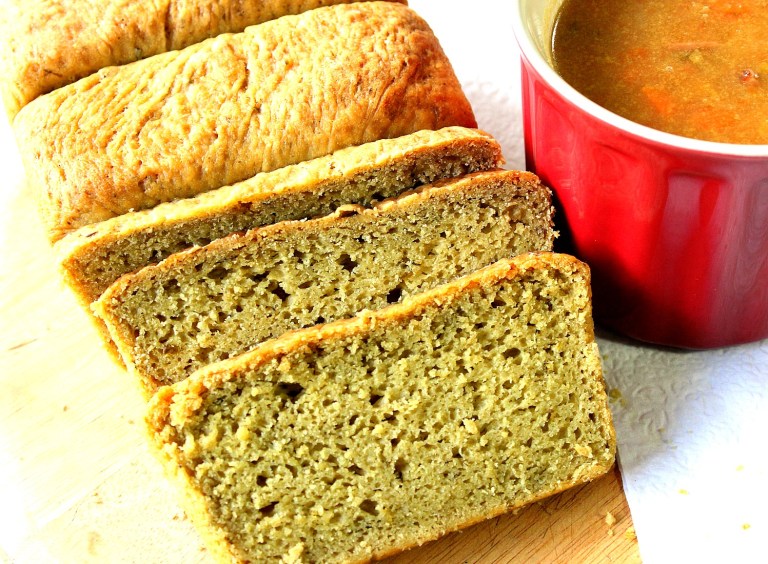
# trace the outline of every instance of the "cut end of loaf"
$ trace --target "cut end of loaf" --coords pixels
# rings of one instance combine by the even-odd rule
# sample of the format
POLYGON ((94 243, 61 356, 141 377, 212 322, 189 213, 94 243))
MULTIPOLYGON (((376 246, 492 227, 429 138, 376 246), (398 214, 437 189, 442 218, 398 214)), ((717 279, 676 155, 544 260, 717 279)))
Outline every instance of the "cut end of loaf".
POLYGON ((615 440, 591 323, 588 269, 573 258, 541 253, 507 260, 378 312, 285 335, 241 357, 206 368, 154 397, 148 420, 154 442, 171 471, 182 475, 196 522, 241 560, 261 561, 300 552, 305 561, 339 562, 377 557, 418 544, 602 475, 614 464, 615 440))
POLYGON ((104 320, 128 367, 150 386, 176 382, 206 364, 235 356, 260 342, 287 331, 353 316, 363 308, 380 308, 507 257, 527 251, 552 249, 553 238, 550 194, 533 175, 512 171, 489 171, 468 175, 444 184, 424 188, 351 215, 338 214, 303 222, 287 222, 220 239, 204 247, 179 253, 157 265, 119 279, 94 305, 95 312, 104 320))

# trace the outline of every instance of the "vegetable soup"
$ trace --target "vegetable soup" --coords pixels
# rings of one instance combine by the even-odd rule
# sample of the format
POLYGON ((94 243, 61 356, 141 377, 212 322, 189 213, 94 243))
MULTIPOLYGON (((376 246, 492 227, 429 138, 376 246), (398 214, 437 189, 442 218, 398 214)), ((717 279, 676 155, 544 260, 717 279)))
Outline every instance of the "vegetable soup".
POLYGON ((552 41, 555 69, 569 84, 596 103, 628 119, 664 131, 688 137, 714 141, 745 144, 768 144, 768 0, 744 0, 739 2, 720 0, 565 0, 557 19, 552 41))

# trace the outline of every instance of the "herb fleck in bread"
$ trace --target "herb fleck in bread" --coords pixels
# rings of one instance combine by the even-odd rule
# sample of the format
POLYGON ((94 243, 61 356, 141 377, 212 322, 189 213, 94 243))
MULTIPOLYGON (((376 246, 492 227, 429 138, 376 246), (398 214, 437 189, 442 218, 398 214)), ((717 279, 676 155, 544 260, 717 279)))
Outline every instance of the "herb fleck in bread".
POLYGON ((405 5, 388 2, 365 2, 330 6, 252 26, 237 34, 225 34, 182 49, 118 67, 110 67, 31 101, 15 116, 14 129, 29 181, 38 192, 43 219, 52 240, 57 240, 71 230, 126 213, 236 183, 262 172, 325 155, 342 148, 419 131, 455 125, 476 127, 472 110, 439 43, 427 24, 405 5))
POLYGON ((503 161, 499 144, 490 136, 477 130, 458 127, 449 127, 436 131, 426 130, 393 139, 386 139, 340 150, 330 155, 258 175, 235 185, 213 190, 192 198, 161 204, 151 209, 127 214, 76 230, 55 244, 67 282, 87 307, 121 276, 162 260, 174 253, 193 246, 201 246, 231 233, 280 222, 327 215, 343 204, 371 205, 372 200, 382 200, 434 181, 501 166, 503 161))
POLYGON ((94 303, 94 311, 105 323, 124 361, 147 390, 182 379, 203 365, 244 352, 256 344, 289 330, 352 316, 364 308, 378 308, 487 265, 499 259, 532 250, 551 250, 554 238, 550 193, 533 174, 510 171, 480 172, 433 185, 367 209, 345 206, 334 215, 303 222, 286 222, 219 239, 206 246, 177 253, 157 265, 123 276, 94 303))
POLYGON ((180 49, 222 33, 241 31, 247 26, 330 4, 347 3, 351 0, 164 0, 148 2, 139 0, 90 1, 86 0, 6 0, 4 7, 7 12, 3 28, 4 48, 2 52, 3 70, 3 97, 9 117, 13 118, 20 108, 38 96, 91 74, 104 67, 125 64, 163 52, 180 49))
POLYGON ((264 562, 285 558, 305 562, 355 562, 385 556, 540 499, 604 474, 614 464, 615 438, 592 327, 588 268, 571 257, 544 253, 509 259, 380 311, 282 336, 234 359, 207 367, 172 387, 161 388, 152 401, 147 419, 152 440, 171 477, 179 484, 187 512, 221 562, 264 562))

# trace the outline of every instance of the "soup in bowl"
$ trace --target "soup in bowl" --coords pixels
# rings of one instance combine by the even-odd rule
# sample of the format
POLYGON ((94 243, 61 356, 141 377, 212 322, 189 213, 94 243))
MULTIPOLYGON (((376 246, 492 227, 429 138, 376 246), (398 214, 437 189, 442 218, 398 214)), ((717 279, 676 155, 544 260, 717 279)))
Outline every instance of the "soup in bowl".
MULTIPOLYGON (((562 0, 520 0, 513 25, 522 56, 523 111, 527 166, 555 190, 559 224, 566 244, 561 247, 587 262, 592 270, 596 322, 635 339, 666 345, 689 348, 712 348, 768 338, 768 145, 762 137, 740 138, 738 143, 710 140, 709 133, 678 135, 660 123, 642 124, 643 118, 609 106, 586 88, 563 79, 564 60, 552 57, 563 22, 562 0)), ((586 84, 601 74, 583 55, 572 54, 576 63, 582 62, 586 84)), ((759 66, 735 61, 737 80, 741 80, 740 71, 749 70, 763 80, 759 66)), ((647 99, 654 110, 653 95, 643 94, 643 81, 630 89, 647 99)), ((698 58, 693 49, 672 45, 679 55, 698 58)), ((685 112, 689 102, 675 98, 675 113, 685 112)), ((644 18, 638 18, 631 33, 643 35, 644 18)), ((669 12, 664 12, 669 30, 676 28, 669 12)), ((624 80, 610 71, 602 79, 624 80)), ((761 82, 739 86, 765 88, 761 82)))
POLYGON ((768 30, 768 0, 744 0, 738 3, 725 0, 565 0, 558 13, 553 30, 552 54, 555 70, 578 91, 605 108, 634 121, 664 131, 688 137, 719 142, 747 144, 768 144, 768 46, 765 35, 768 30))

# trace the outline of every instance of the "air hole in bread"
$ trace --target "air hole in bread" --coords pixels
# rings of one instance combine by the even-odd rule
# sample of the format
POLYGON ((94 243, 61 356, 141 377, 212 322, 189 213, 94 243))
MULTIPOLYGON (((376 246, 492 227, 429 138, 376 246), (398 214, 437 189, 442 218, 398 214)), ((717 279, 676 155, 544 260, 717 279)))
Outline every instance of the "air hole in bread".
POLYGON ((399 286, 392 289, 387 295, 386 299, 388 304, 392 304, 397 302, 401 300, 402 294, 402 290, 399 286))
POLYGON ((339 265, 341 265, 346 271, 351 273, 355 268, 359 264, 352 259, 350 255, 346 253, 342 253, 337 261, 339 265))
POLYGON ((365 474, 364 470, 358 466, 354 464, 347 469, 352 473, 356 475, 361 476, 365 474))
POLYGON ((408 465, 407 461, 404 458, 400 457, 395 461, 394 468, 394 472, 397 479, 401 480, 403 479, 403 475, 406 470, 408 465))
POLYGON ((550 414, 547 414, 544 422, 541 426, 542 431, 545 433, 549 432, 550 428, 549 422, 550 420, 550 414))
POLYGON ((503 354, 504 358, 509 359, 514 359, 520 356, 521 352, 519 348, 513 347, 511 348, 506 350, 503 354))
POLYGON ((171 294, 178 293, 180 289, 180 286, 178 282, 175 278, 172 278, 163 283, 163 292, 166 294, 171 294))
POLYGON ((259 507, 259 511, 262 516, 267 517, 271 516, 275 513, 278 502, 273 502, 269 504, 260 508, 259 507))
POLYGON ((276 392, 278 395, 287 397, 291 402, 295 402, 304 390, 304 387, 297 383, 287 383, 281 382, 276 385, 276 392))
POLYGON ((359 506, 361 510, 367 513, 375 516, 379 514, 377 507, 377 504, 374 500, 366 499, 361 502, 359 506))
POLYGON ((270 292, 282 301, 284 301, 289 295, 280 284, 280 283, 274 280, 270 280, 267 290, 270 292))
POLYGON ((259 272, 261 273, 256 273, 252 274, 249 276, 250 280, 256 284, 258 284, 266 279, 266 275, 267 276, 265 272, 259 272))
POLYGON ((221 280, 225 278, 228 273, 227 269, 223 267, 216 267, 208 272, 208 278, 214 280, 221 280))

